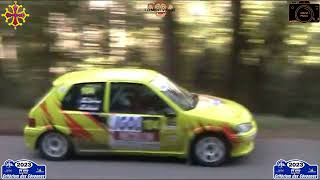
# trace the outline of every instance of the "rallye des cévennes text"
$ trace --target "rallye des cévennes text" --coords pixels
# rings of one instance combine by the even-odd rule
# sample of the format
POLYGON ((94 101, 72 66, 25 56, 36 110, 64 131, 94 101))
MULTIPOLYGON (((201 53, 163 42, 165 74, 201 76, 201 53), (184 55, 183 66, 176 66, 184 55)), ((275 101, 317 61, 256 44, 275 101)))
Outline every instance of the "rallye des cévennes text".
POLYGON ((192 93, 175 84, 161 74, 151 70, 137 69, 102 69, 100 70, 90 70, 68 73, 60 77, 53 82, 53 86, 45 96, 33 107, 28 116, 28 124, 24 130, 25 141, 28 148, 38 150, 43 157, 52 160, 58 160, 65 159, 73 153, 111 153, 139 155, 154 155, 173 156, 187 158, 198 164, 206 166, 218 166, 228 158, 246 155, 254 149, 254 140, 257 130, 257 126, 251 114, 246 108, 235 102, 217 97, 192 93))

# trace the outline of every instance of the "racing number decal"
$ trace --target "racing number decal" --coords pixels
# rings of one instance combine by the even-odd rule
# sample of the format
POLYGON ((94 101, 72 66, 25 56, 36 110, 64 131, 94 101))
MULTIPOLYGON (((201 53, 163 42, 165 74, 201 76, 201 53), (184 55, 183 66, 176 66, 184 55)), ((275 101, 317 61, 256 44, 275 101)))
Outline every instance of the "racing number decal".
POLYGON ((123 148, 128 149, 126 148, 133 149, 131 148, 138 149, 160 149, 159 132, 159 128, 155 127, 159 122, 159 120, 153 120, 145 119, 141 116, 125 115, 118 115, 114 114, 109 117, 108 122, 108 126, 110 134, 110 144, 112 148, 123 148), (150 123, 152 121, 155 123, 150 123))
POLYGON ((111 115, 109 119, 108 124, 109 130, 114 131, 119 131, 138 132, 142 132, 143 128, 142 123, 142 119, 144 119, 140 116, 125 116, 115 115, 111 115))

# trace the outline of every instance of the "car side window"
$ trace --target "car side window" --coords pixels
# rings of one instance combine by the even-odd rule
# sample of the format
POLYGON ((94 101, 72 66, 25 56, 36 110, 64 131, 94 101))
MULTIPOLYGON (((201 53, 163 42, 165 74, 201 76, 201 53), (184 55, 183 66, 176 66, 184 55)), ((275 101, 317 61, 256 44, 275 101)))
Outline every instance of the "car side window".
POLYGON ((103 100, 105 89, 105 83, 80 83, 82 84, 77 84, 73 85, 63 100, 62 104, 62 108, 65 110, 85 111, 96 112, 101 112, 103 109, 103 100))
POLYGON ((110 113, 120 113, 141 114, 145 114, 158 115, 162 114, 169 109, 171 109, 161 98, 145 85, 133 83, 111 83, 110 106, 110 113))

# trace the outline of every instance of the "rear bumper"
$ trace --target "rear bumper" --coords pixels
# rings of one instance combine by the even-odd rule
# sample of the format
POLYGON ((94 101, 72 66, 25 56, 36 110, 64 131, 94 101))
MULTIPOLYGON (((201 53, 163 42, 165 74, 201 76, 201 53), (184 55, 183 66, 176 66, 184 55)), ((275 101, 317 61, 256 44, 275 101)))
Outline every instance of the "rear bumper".
POLYGON ((25 126, 24 131, 24 140, 26 145, 28 149, 33 150, 37 149, 36 148, 36 145, 37 141, 41 134, 45 132, 47 129, 44 127, 40 127, 34 128, 27 126, 25 126))

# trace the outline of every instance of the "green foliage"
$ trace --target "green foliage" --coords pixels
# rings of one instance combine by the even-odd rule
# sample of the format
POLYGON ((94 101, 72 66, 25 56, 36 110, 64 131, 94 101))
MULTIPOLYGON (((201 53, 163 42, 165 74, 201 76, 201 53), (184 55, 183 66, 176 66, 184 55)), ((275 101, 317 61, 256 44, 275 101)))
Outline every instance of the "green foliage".
MULTIPOLYGON (((232 13, 232 1, 172 1, 175 10, 169 19, 157 18, 154 13, 148 13, 144 11, 150 1, 130 1, 126 0, 114 1, 50 1, 20 1, 30 15, 25 24, 15 30, 2 22, 0 26, 0 83, 1 103, 6 105, 30 107, 36 98, 43 94, 49 87, 53 79, 59 75, 69 71, 94 68, 123 67, 137 67, 150 68, 166 74, 175 74, 172 78, 183 86, 193 91, 227 97, 231 91, 235 94, 234 99, 247 106, 255 112, 280 114, 290 116, 320 116, 317 109, 319 100, 317 94, 320 90, 320 86, 316 85, 318 75, 320 59, 320 23, 307 24, 295 23, 288 23, 288 1, 263 1, 241 0, 239 33, 233 40, 234 24, 232 13), (229 84, 229 74, 233 74, 236 78, 231 90, 229 84), (236 69, 231 68, 230 61, 235 59, 237 63, 236 69), (235 47, 232 46, 237 37, 239 45, 235 47), (239 55, 231 56, 231 54, 238 51, 239 55)), ((10 3, 1 3, 0 10, 4 8, 10 3)))

